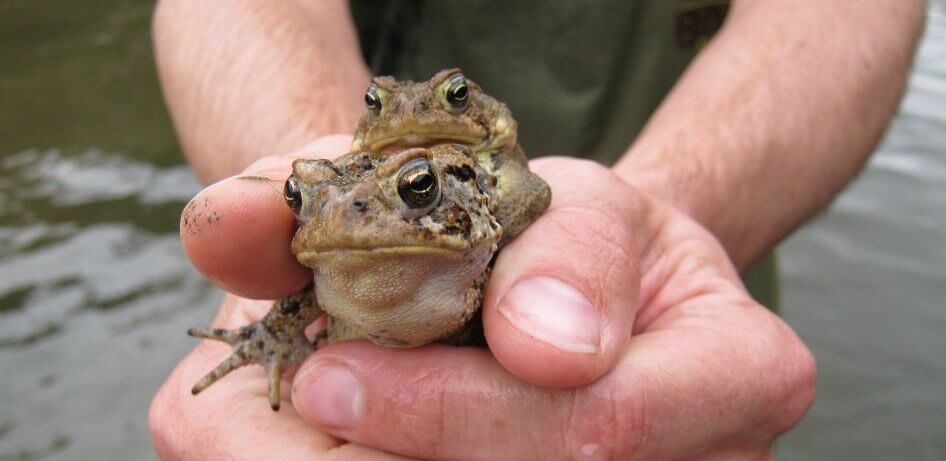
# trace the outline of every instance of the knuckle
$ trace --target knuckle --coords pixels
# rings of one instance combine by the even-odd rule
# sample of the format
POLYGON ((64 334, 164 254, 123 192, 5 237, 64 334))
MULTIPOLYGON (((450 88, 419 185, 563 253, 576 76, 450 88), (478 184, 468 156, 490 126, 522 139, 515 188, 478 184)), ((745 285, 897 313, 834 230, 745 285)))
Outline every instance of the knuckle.
POLYGON ((615 459, 626 459, 634 456, 646 433, 643 415, 642 399, 635 399, 611 386, 596 385, 574 395, 572 409, 566 416, 566 423, 563 440, 565 452, 570 453, 576 458, 615 459))
POLYGON ((389 396, 383 413, 394 419, 389 426, 398 428, 399 445, 403 448, 403 452, 407 454, 438 458, 457 451, 457 444, 462 443, 458 436, 466 432, 470 415, 470 408, 463 394, 458 390, 454 392, 444 380, 436 377, 422 375, 395 395, 389 396))

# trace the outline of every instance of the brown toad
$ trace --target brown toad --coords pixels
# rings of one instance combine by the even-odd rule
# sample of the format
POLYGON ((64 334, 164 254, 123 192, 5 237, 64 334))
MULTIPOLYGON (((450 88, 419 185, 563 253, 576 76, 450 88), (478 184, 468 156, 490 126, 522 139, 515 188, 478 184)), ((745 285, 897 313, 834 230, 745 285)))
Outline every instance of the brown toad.
POLYGON ((267 369, 271 407, 279 408, 279 382, 283 370, 304 360, 317 346, 305 336, 305 328, 325 312, 331 317, 326 330, 317 335, 331 342, 364 338, 388 347, 413 347, 436 341, 462 343, 468 340, 474 314, 479 310, 492 259, 504 230, 495 217, 495 179, 478 165, 470 147, 454 144, 440 144, 425 148, 413 148, 390 153, 353 152, 335 160, 296 160, 285 186, 285 197, 300 225, 290 247, 299 260, 314 271, 314 283, 299 293, 278 300, 268 314, 258 322, 233 330, 195 328, 188 331, 191 336, 220 340, 234 345, 234 353, 193 387, 195 395, 237 367, 257 362, 267 369))
POLYGON ((547 184, 528 169, 526 156, 517 143, 517 125, 508 109, 455 69, 442 71, 426 82, 399 82, 385 76, 374 79, 365 96, 368 109, 356 131, 351 152, 334 161, 300 159, 293 164, 293 175, 286 181, 286 201, 296 214, 300 226, 292 242, 292 251, 302 263, 313 269, 315 282, 302 291, 276 301, 270 312, 259 322, 234 330, 196 328, 188 331, 193 336, 224 341, 234 346, 234 353, 192 388, 198 393, 237 367, 258 362, 268 371, 270 406, 278 410, 281 371, 300 362, 317 347, 304 334, 305 327, 327 312, 329 324, 318 336, 332 342, 350 339, 368 339, 377 344, 392 347, 413 347, 436 341, 462 345, 478 338, 476 317, 494 253, 523 230, 549 205, 551 194, 547 184))
POLYGON ((497 219, 504 225, 506 241, 514 238, 549 205, 551 194, 547 184, 528 169, 527 157, 517 142, 517 124, 506 105, 487 95, 477 84, 466 78, 459 69, 449 69, 438 73, 426 82, 397 81, 390 77, 375 77, 364 96, 368 111, 362 118, 354 135, 352 150, 368 150, 380 153, 411 147, 427 146, 439 143, 461 143, 472 147, 477 155, 477 164, 497 179, 494 195, 497 219))

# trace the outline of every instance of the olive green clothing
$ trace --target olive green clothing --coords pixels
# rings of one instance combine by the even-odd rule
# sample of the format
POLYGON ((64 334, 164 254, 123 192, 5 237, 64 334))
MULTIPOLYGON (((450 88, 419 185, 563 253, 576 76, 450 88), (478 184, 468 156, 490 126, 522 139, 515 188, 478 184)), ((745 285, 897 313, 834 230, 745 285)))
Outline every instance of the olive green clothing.
MULTIPOLYGON (((387 2, 352 2, 352 6, 366 58, 375 72, 413 80, 425 80, 443 68, 458 67, 492 96, 507 103, 519 123, 519 142, 531 156, 562 155, 586 157, 610 165, 621 157, 694 56, 698 45, 710 37, 725 16, 727 2, 719 0, 591 0, 525 1, 469 0, 465 1, 387 2)), ((753 294, 761 303, 774 308, 778 302, 774 259, 770 256, 743 277, 753 294)))

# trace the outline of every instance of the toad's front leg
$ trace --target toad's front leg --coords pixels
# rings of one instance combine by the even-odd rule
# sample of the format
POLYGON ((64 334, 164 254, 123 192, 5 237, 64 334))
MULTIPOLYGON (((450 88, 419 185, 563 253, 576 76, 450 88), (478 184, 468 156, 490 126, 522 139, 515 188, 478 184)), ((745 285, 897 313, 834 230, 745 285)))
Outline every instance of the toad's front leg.
POLYGON ((242 366, 255 363, 262 365, 266 371, 268 380, 270 404, 274 411, 279 409, 280 399, 279 385, 282 373, 285 369, 302 362, 317 346, 305 337, 305 328, 322 314, 315 297, 314 288, 311 284, 302 291, 277 300, 270 311, 261 320, 246 326, 230 330, 210 328, 193 328, 187 331, 190 336, 222 341, 234 346, 234 353, 201 379, 192 389, 192 394, 197 394, 233 370, 242 366))

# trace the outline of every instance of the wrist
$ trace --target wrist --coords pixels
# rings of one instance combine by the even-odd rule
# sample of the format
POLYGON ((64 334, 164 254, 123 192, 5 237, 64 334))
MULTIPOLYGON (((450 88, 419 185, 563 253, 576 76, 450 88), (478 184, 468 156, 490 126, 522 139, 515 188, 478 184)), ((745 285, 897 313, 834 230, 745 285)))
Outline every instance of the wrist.
POLYGON ((758 258, 765 254, 768 249, 759 235, 746 234, 746 229, 752 228, 746 221, 746 216, 731 211, 739 207, 733 203, 741 201, 738 191, 727 192, 719 186, 726 183, 720 171, 698 171, 694 167, 684 168, 677 162, 660 162, 659 157, 649 156, 650 161, 640 160, 646 156, 640 155, 631 160, 633 153, 629 153, 611 169, 624 182, 654 200, 690 218, 715 237, 725 250, 729 258, 740 272, 746 269, 758 258), (707 178, 719 178, 710 183, 707 178))

